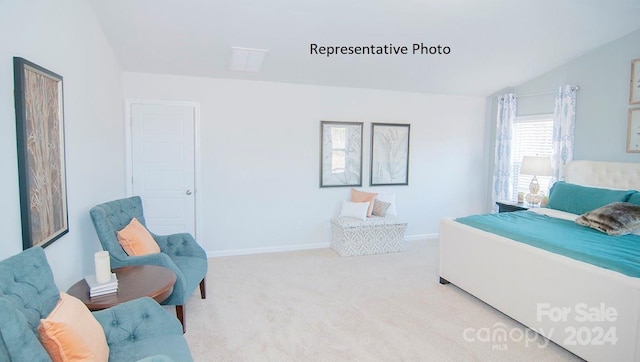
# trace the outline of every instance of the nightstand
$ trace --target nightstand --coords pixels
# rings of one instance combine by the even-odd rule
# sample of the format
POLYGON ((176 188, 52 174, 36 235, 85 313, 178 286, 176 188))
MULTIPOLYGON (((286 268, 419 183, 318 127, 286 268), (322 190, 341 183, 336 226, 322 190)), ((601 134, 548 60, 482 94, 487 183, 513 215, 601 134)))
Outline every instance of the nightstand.
POLYGON ((498 211, 499 213, 508 212, 519 211, 524 210, 528 210, 529 206, 524 203, 520 203, 507 201, 498 201, 496 203, 499 209, 498 211))

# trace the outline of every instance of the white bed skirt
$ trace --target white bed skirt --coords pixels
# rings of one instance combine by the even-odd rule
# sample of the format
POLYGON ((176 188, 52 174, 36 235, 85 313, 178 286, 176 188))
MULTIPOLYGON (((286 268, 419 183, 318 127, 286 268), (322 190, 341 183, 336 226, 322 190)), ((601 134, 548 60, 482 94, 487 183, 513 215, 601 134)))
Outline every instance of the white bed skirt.
POLYGON ((640 278, 634 278, 556 254, 477 229, 445 218, 440 224, 440 276, 584 359, 591 361, 640 361, 640 278))

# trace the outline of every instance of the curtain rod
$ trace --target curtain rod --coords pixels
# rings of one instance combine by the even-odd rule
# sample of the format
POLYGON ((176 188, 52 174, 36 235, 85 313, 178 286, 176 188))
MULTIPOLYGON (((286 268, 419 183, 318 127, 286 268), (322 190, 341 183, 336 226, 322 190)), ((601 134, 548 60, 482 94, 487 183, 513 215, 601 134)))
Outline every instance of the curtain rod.
MULTIPOLYGON (((550 91, 548 92, 544 92, 536 93, 521 95, 516 95, 517 98, 526 97, 537 96, 551 94, 556 94, 556 91, 550 91)), ((581 88, 578 86, 572 86, 571 89, 577 91, 581 88)))

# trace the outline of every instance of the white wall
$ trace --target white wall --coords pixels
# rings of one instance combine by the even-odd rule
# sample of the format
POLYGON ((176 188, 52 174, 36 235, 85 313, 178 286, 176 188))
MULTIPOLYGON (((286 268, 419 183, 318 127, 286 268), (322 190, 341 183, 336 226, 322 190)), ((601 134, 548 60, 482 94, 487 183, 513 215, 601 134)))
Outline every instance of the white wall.
POLYGON ((59 288, 64 290, 93 270, 93 254, 99 246, 88 212, 94 204, 124 195, 124 142, 121 71, 110 48, 87 3, 81 0, 10 0, 0 2, 0 170, 0 199, 2 203, 0 210, 0 259, 19 253, 22 249, 14 100, 13 57, 20 56, 63 76, 64 80, 64 117, 66 132, 66 154, 69 224, 69 233, 48 246, 45 250, 59 288))
POLYGON ((397 193, 399 214, 410 224, 406 234, 415 238, 437 233, 439 219, 446 215, 455 216, 481 212, 486 204, 484 133, 485 98, 476 97, 445 96, 372 90, 294 85, 289 84, 132 73, 123 73, 124 93, 126 99, 138 99, 199 102, 201 106, 200 140, 201 146, 201 183, 196 194, 199 207, 198 240, 212 256, 253 251, 282 250, 326 245, 330 239, 329 221, 340 201, 348 197, 349 188, 319 188, 319 120, 340 120, 365 121, 363 183, 367 189, 371 121, 411 123, 410 186, 375 187, 370 189, 397 193))

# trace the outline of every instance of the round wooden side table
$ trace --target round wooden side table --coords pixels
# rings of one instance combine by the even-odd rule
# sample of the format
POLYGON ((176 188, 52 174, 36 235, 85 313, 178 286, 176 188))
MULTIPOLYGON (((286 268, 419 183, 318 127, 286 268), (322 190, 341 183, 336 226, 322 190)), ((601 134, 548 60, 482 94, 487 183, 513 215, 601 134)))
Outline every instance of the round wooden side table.
POLYGON ((67 293, 81 300, 92 311, 105 309, 127 301, 146 296, 150 297, 160 303, 167 299, 171 295, 176 279, 176 275, 170 270, 163 267, 152 265, 138 265, 119 268, 113 270, 116 275, 118 282, 118 289, 116 293, 107 294, 91 298, 89 295, 89 286, 83 278, 68 289, 67 293))

